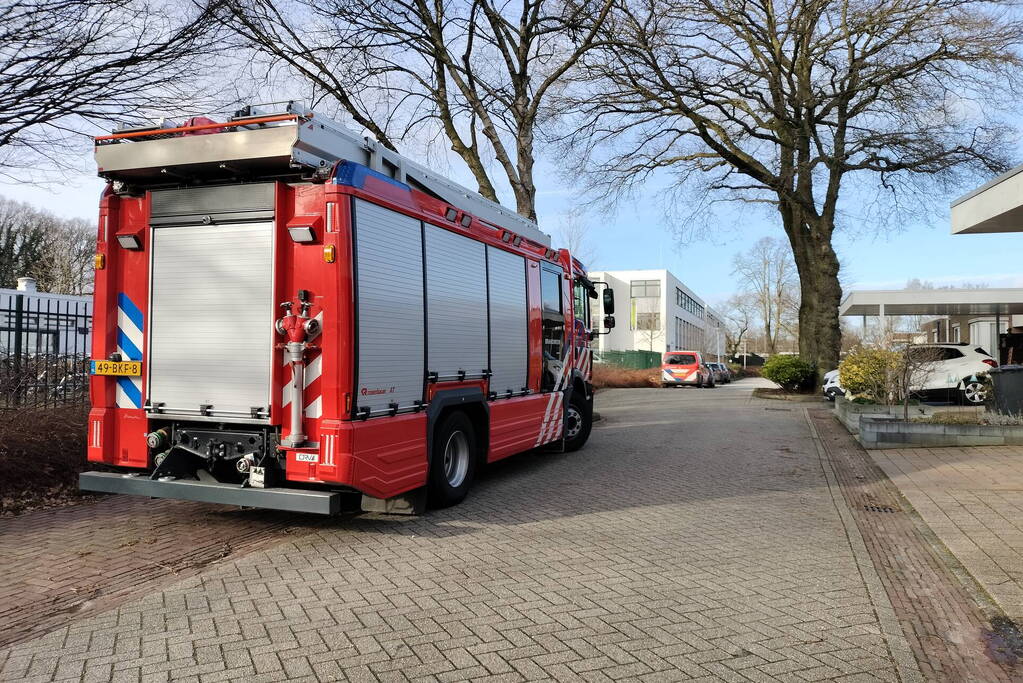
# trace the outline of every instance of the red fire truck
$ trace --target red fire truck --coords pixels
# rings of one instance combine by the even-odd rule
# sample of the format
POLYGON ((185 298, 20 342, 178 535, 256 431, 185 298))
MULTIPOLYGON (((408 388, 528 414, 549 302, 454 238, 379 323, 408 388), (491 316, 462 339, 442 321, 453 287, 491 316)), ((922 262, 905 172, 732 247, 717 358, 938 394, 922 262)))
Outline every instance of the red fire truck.
MULTIPOLYGON (((482 464, 540 447, 572 451, 586 443, 592 425, 591 338, 600 331, 590 312, 598 290, 568 251, 551 249, 548 237, 530 221, 295 103, 246 107, 224 122, 201 118, 119 131, 96 139, 98 173, 109 182, 101 200, 97 242, 88 459, 131 471, 82 473, 81 489, 329 514, 338 512, 345 493, 360 492, 365 509, 400 512, 461 502, 482 464)), ((613 298, 603 290, 604 313, 613 313, 613 298)))

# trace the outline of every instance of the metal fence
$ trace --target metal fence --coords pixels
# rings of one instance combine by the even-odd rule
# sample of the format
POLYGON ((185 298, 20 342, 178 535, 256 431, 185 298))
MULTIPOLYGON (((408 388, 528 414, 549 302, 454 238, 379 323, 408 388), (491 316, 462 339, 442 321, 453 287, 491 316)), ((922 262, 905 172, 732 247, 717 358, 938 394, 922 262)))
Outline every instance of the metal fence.
POLYGON ((660 366, 661 362, 661 354, 656 352, 636 350, 629 351, 604 351, 599 354, 599 362, 628 369, 646 369, 660 366))
POLYGON ((0 409, 33 406, 52 406, 88 402, 89 357, 91 340, 92 302, 84 298, 0 289, 0 409))

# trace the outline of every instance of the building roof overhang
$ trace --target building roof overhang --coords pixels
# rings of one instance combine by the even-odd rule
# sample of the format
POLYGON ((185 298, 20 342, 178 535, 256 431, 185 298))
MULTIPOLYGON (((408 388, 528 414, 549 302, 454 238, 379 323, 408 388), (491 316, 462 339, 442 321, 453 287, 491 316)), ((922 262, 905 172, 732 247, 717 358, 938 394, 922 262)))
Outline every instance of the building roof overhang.
POLYGON ((1017 288, 1005 289, 947 289, 925 290, 863 290, 850 292, 839 305, 840 316, 877 316, 882 315, 889 316, 901 316, 920 315, 928 316, 991 315, 1023 315, 1023 289, 1017 288))
POLYGON ((983 185, 977 189, 954 201, 951 206, 951 231, 953 235, 960 234, 1023 232, 1023 165, 1020 165, 983 185))

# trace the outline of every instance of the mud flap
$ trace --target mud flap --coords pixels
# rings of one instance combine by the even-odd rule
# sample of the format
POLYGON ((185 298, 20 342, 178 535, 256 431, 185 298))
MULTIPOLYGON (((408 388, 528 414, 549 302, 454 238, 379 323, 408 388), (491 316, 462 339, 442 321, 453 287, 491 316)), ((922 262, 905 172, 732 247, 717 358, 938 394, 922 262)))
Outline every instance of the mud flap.
POLYGON ((376 498, 363 494, 361 505, 362 511, 398 515, 407 515, 412 516, 421 514, 426 510, 427 491, 426 487, 421 487, 400 495, 386 499, 376 498))

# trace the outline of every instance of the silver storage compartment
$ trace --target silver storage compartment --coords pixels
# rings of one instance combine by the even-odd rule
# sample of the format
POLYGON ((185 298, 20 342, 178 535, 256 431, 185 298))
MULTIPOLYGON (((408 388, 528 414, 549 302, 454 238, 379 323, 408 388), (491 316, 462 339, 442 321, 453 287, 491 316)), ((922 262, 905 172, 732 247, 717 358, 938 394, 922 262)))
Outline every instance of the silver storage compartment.
POLYGON ((356 198, 353 235, 355 241, 358 344, 357 381, 355 404, 357 409, 368 408, 375 412, 388 410, 393 402, 401 409, 414 407, 423 397, 424 376, 424 335, 423 264, 421 223, 417 220, 356 198))
POLYGON ((488 245, 487 249, 488 259, 489 317, 490 339, 490 368, 493 374, 490 383, 490 391, 502 395, 522 392, 527 385, 528 359, 528 345, 527 338, 528 324, 526 290, 526 267, 524 258, 488 245))
POLYGON ((463 373, 466 378, 482 378, 488 367, 487 351, 488 337, 485 247, 483 243, 438 227, 427 224, 425 228, 425 241, 428 332, 427 349, 427 371, 436 373, 441 381, 456 379, 463 373))
POLYGON ((269 409, 273 336, 273 222, 153 227, 152 251, 148 399, 163 412, 195 415, 203 411, 215 417, 249 418, 253 408, 269 409))

